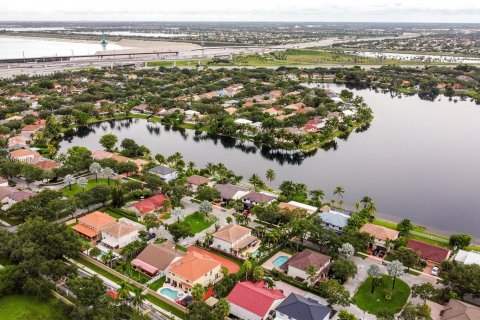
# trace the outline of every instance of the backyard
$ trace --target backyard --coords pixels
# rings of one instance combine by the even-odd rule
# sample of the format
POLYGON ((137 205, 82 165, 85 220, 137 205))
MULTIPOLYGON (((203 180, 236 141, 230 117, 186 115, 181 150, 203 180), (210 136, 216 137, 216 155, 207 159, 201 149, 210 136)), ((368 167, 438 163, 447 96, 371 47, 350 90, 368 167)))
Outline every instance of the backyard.
POLYGON ((410 289, 408 285, 400 279, 396 279, 395 286, 391 299, 386 299, 385 291, 392 288, 393 278, 389 276, 384 275, 380 284, 375 286, 375 290, 373 294, 371 292, 373 278, 369 277, 358 289, 354 296, 354 301, 359 308, 377 316, 381 311, 386 311, 392 313, 396 313, 400 311, 407 301, 410 294, 410 289))
POLYGON ((60 308, 55 300, 46 301, 41 301, 27 296, 17 295, 11 295, 0 298, 0 319, 5 320, 11 320, 26 319, 33 320, 56 319, 65 319, 61 312, 60 308))
POLYGON ((215 223, 216 219, 214 216, 206 217, 203 213, 199 212, 196 212, 192 214, 184 218, 184 219, 177 223, 183 224, 187 226, 193 234, 196 234, 200 232, 209 227, 215 223))
MULTIPOLYGON (((108 180, 105 178, 98 178, 97 182, 95 178, 88 180, 88 184, 83 188, 81 187, 77 184, 72 184, 71 187, 71 191, 69 186, 67 186, 61 190, 65 196, 72 196, 79 192, 89 190, 98 185, 104 185, 108 184, 108 180)), ((115 181, 111 179, 110 184, 111 184, 115 183, 115 181)))

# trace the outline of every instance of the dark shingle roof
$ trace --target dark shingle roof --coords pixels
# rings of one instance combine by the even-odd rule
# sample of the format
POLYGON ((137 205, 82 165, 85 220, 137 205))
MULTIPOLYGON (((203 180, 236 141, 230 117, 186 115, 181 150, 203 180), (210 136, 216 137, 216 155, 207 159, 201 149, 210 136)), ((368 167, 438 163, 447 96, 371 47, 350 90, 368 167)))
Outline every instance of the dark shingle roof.
POLYGON ((290 317, 290 319, 299 320, 322 320, 326 318, 331 312, 330 308, 321 304, 317 300, 309 299, 294 293, 291 293, 275 310, 290 317))
POLYGON ((165 175, 170 174, 176 171, 176 170, 166 166, 161 165, 156 167, 155 167, 151 169, 150 170, 151 173, 159 174, 160 175, 165 175))

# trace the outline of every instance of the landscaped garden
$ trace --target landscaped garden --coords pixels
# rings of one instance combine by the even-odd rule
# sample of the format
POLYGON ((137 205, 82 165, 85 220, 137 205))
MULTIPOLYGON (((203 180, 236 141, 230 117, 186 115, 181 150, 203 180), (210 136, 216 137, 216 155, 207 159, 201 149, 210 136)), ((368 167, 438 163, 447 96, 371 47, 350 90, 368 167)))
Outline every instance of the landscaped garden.
POLYGON ((375 286, 374 293, 371 293, 372 289, 372 284, 373 278, 369 277, 358 289, 354 297, 354 301, 359 308, 377 316, 380 312, 385 311, 393 314, 399 312, 403 307, 407 301, 410 294, 410 287, 404 282, 397 278, 395 284, 395 289, 391 290, 392 288, 393 278, 384 274, 379 282, 375 286))
MULTIPOLYGON (((97 182, 95 178, 89 180, 88 181, 87 185, 83 188, 81 187, 77 184, 73 184, 71 185, 71 189, 70 191, 70 186, 67 185, 66 187, 61 190, 65 196, 72 196, 79 192, 89 190, 98 185, 107 185, 109 181, 105 178, 98 178, 97 182)), ((111 180, 109 184, 112 184, 116 182, 111 180)))
POLYGON ((198 212, 196 212, 186 217, 178 223, 186 225, 190 230, 193 234, 199 233, 200 232, 209 227, 215 223, 216 219, 213 215, 208 217, 206 217, 204 213, 198 212))
POLYGON ((62 314, 60 307, 56 305, 56 301, 52 299, 51 301, 40 301, 27 296, 17 295, 11 295, 0 298, 0 319, 5 320, 11 320, 26 319, 33 320, 56 319, 65 319, 62 314))

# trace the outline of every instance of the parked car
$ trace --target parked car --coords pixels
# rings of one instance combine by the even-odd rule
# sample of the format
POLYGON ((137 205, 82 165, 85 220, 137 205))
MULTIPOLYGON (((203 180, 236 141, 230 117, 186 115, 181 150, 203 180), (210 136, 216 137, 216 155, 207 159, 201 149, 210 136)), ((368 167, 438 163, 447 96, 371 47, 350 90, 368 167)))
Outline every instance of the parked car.
POLYGON ((175 302, 181 305, 186 307, 193 301, 193 297, 189 295, 181 299, 177 299, 175 302))
POLYGON ((439 272, 440 271, 438 266, 434 266, 432 269, 431 274, 434 276, 438 276, 439 272))
POLYGON ((147 241, 148 241, 155 238, 156 236, 156 234, 155 233, 151 233, 147 235, 146 240, 147 241))

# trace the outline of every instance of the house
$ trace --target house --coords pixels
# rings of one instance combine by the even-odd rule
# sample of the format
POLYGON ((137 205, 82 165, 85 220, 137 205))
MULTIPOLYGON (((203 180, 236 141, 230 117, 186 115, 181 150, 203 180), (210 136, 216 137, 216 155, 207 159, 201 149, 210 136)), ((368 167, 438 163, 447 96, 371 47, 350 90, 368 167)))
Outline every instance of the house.
POLYGON ((113 249, 121 248, 138 239, 139 231, 137 227, 133 226, 122 221, 119 221, 107 227, 102 228, 101 232, 102 238, 101 243, 113 249))
POLYGON ((3 205, 1 206, 6 205, 9 203, 9 196, 14 193, 18 191, 18 190, 12 187, 8 187, 8 183, 7 182, 7 186, 4 186, 0 187, 0 200, 2 204, 3 205))
POLYGON ((276 308, 282 301, 285 297, 281 290, 275 289, 271 290, 265 287, 265 283, 263 281, 255 283, 248 281, 237 283, 235 286, 227 297, 227 301, 230 303, 230 313, 236 317, 245 320, 262 320, 267 318, 270 311, 276 308))
POLYGON ((468 265, 475 264, 480 265, 480 254, 479 252, 471 251, 459 250, 455 256, 454 261, 468 265))
POLYGON ((20 149, 9 152, 9 155, 12 160, 29 163, 34 163, 42 159, 42 156, 37 152, 31 150, 25 149, 20 149))
POLYGON ((372 241, 369 246, 369 249, 375 250, 376 249, 382 249, 387 251, 391 248, 387 248, 387 242, 393 240, 397 239, 399 235, 399 232, 382 226, 375 225, 371 223, 368 223, 360 228, 360 232, 368 233, 372 237, 372 241))
POLYGON ((427 265, 435 265, 440 266, 442 262, 448 259, 451 253, 450 249, 440 247, 427 243, 416 240, 408 240, 407 247, 415 251, 419 255, 421 259, 427 262, 427 265))
POLYGON ((148 110, 148 105, 144 104, 139 104, 141 105, 136 106, 131 109, 131 112, 135 114, 151 114, 151 111, 148 110))
POLYGON ((340 212, 333 210, 330 207, 326 206, 321 209, 322 212, 319 215, 323 222, 325 227, 339 233, 343 232, 344 228, 348 225, 348 222, 350 218, 350 215, 340 212), (322 209, 327 209, 323 211, 322 209))
POLYGON ((33 136, 38 132, 42 130, 43 130, 44 126, 39 124, 34 124, 30 125, 27 125, 23 127, 21 131, 22 135, 27 136, 33 136))
POLYGON ((302 109, 305 108, 305 104, 301 102, 297 103, 296 103, 285 106, 285 110, 286 109, 297 111, 302 109))
POLYGON ((235 119, 234 122, 235 124, 240 125, 249 125, 253 123, 253 121, 245 119, 239 118, 240 119, 235 119))
POLYGON ((209 286, 217 282, 222 278, 221 263, 213 258, 209 256, 196 252, 189 252, 180 259, 174 262, 166 269, 165 274, 166 278, 165 283, 184 290, 184 292, 190 292, 192 288, 195 284, 199 284, 203 286, 209 286))
POLYGON ((250 191, 242 197, 242 201, 245 206, 248 207, 253 207, 254 205, 261 204, 268 204, 276 200, 275 196, 260 192, 252 191, 250 191))
POLYGON ((160 244, 149 244, 136 258, 131 261, 131 264, 151 276, 154 276, 158 274, 163 275, 168 266, 174 262, 180 259, 187 254, 182 251, 175 249, 175 244, 169 241, 166 241, 160 244))
POLYGON ((260 242, 257 237, 251 235, 251 229, 232 223, 231 223, 222 227, 216 232, 212 234, 213 240, 211 247, 239 257, 244 257, 253 252, 257 249, 260 242))
POLYGON ((169 199, 163 194, 159 194, 137 202, 127 207, 127 209, 133 212, 141 219, 146 215, 151 213, 155 213, 155 211, 159 210, 163 210, 164 202, 169 199))
POLYGON ((291 277, 298 279, 300 281, 304 281, 309 279, 311 283, 315 283, 319 278, 324 278, 327 276, 330 266, 331 258, 327 256, 309 249, 306 249, 301 252, 294 254, 288 261, 279 267, 291 277), (313 266, 315 268, 316 272, 315 276, 311 277, 308 273, 309 268, 313 266))
POLYGON ((35 165, 35 166, 44 170, 52 170, 52 169, 61 167, 62 165, 61 163, 53 161, 54 160, 45 159, 43 160, 41 160, 33 164, 35 165))
POLYGON ((230 184, 217 184, 213 187, 220 192, 220 196, 222 200, 222 201, 227 202, 230 200, 235 200, 240 199, 249 192, 249 190, 245 188, 240 187, 230 184))
POLYGON ((450 300, 443 310, 441 311, 440 316, 440 320, 475 320, 480 319, 480 308, 476 306, 469 304, 465 302, 454 299, 450 299, 450 300))
POLYGON ((8 148, 24 148, 28 146, 31 142, 31 138, 27 136, 22 135, 18 135, 16 136, 10 137, 7 144, 8 148))
POLYGON ((34 196, 35 196, 35 193, 27 191, 21 190, 19 190, 14 192, 9 194, 9 195, 2 199, 2 210, 6 210, 10 208, 13 205, 19 202, 29 199, 34 196))
POLYGON ((211 180, 205 177, 197 175, 193 175, 187 178, 187 183, 188 183, 191 190, 195 192, 200 185, 211 185, 211 180))
POLYGON ((266 113, 270 115, 271 116, 275 117, 283 114, 283 111, 281 109, 273 107, 269 108, 263 111, 266 113))
POLYGON ((332 309, 319 303, 318 301, 308 298, 299 295, 295 293, 291 293, 288 297, 279 304, 275 309, 275 315, 274 320, 329 320, 332 310, 332 309))
POLYGON ((72 227, 73 230, 77 232, 84 237, 93 241, 98 241, 101 237, 101 230, 112 225, 116 223, 116 219, 105 213, 98 211, 96 211, 91 213, 77 219, 77 224, 72 227))
POLYGON ((174 180, 178 177, 178 171, 169 167, 162 165, 160 165, 149 170, 150 173, 155 174, 159 176, 164 180, 168 182, 174 180))
POLYGON ((232 115, 236 113, 237 109, 238 108, 232 107, 227 107, 229 108, 225 108, 224 111, 228 113, 230 115, 232 115))

